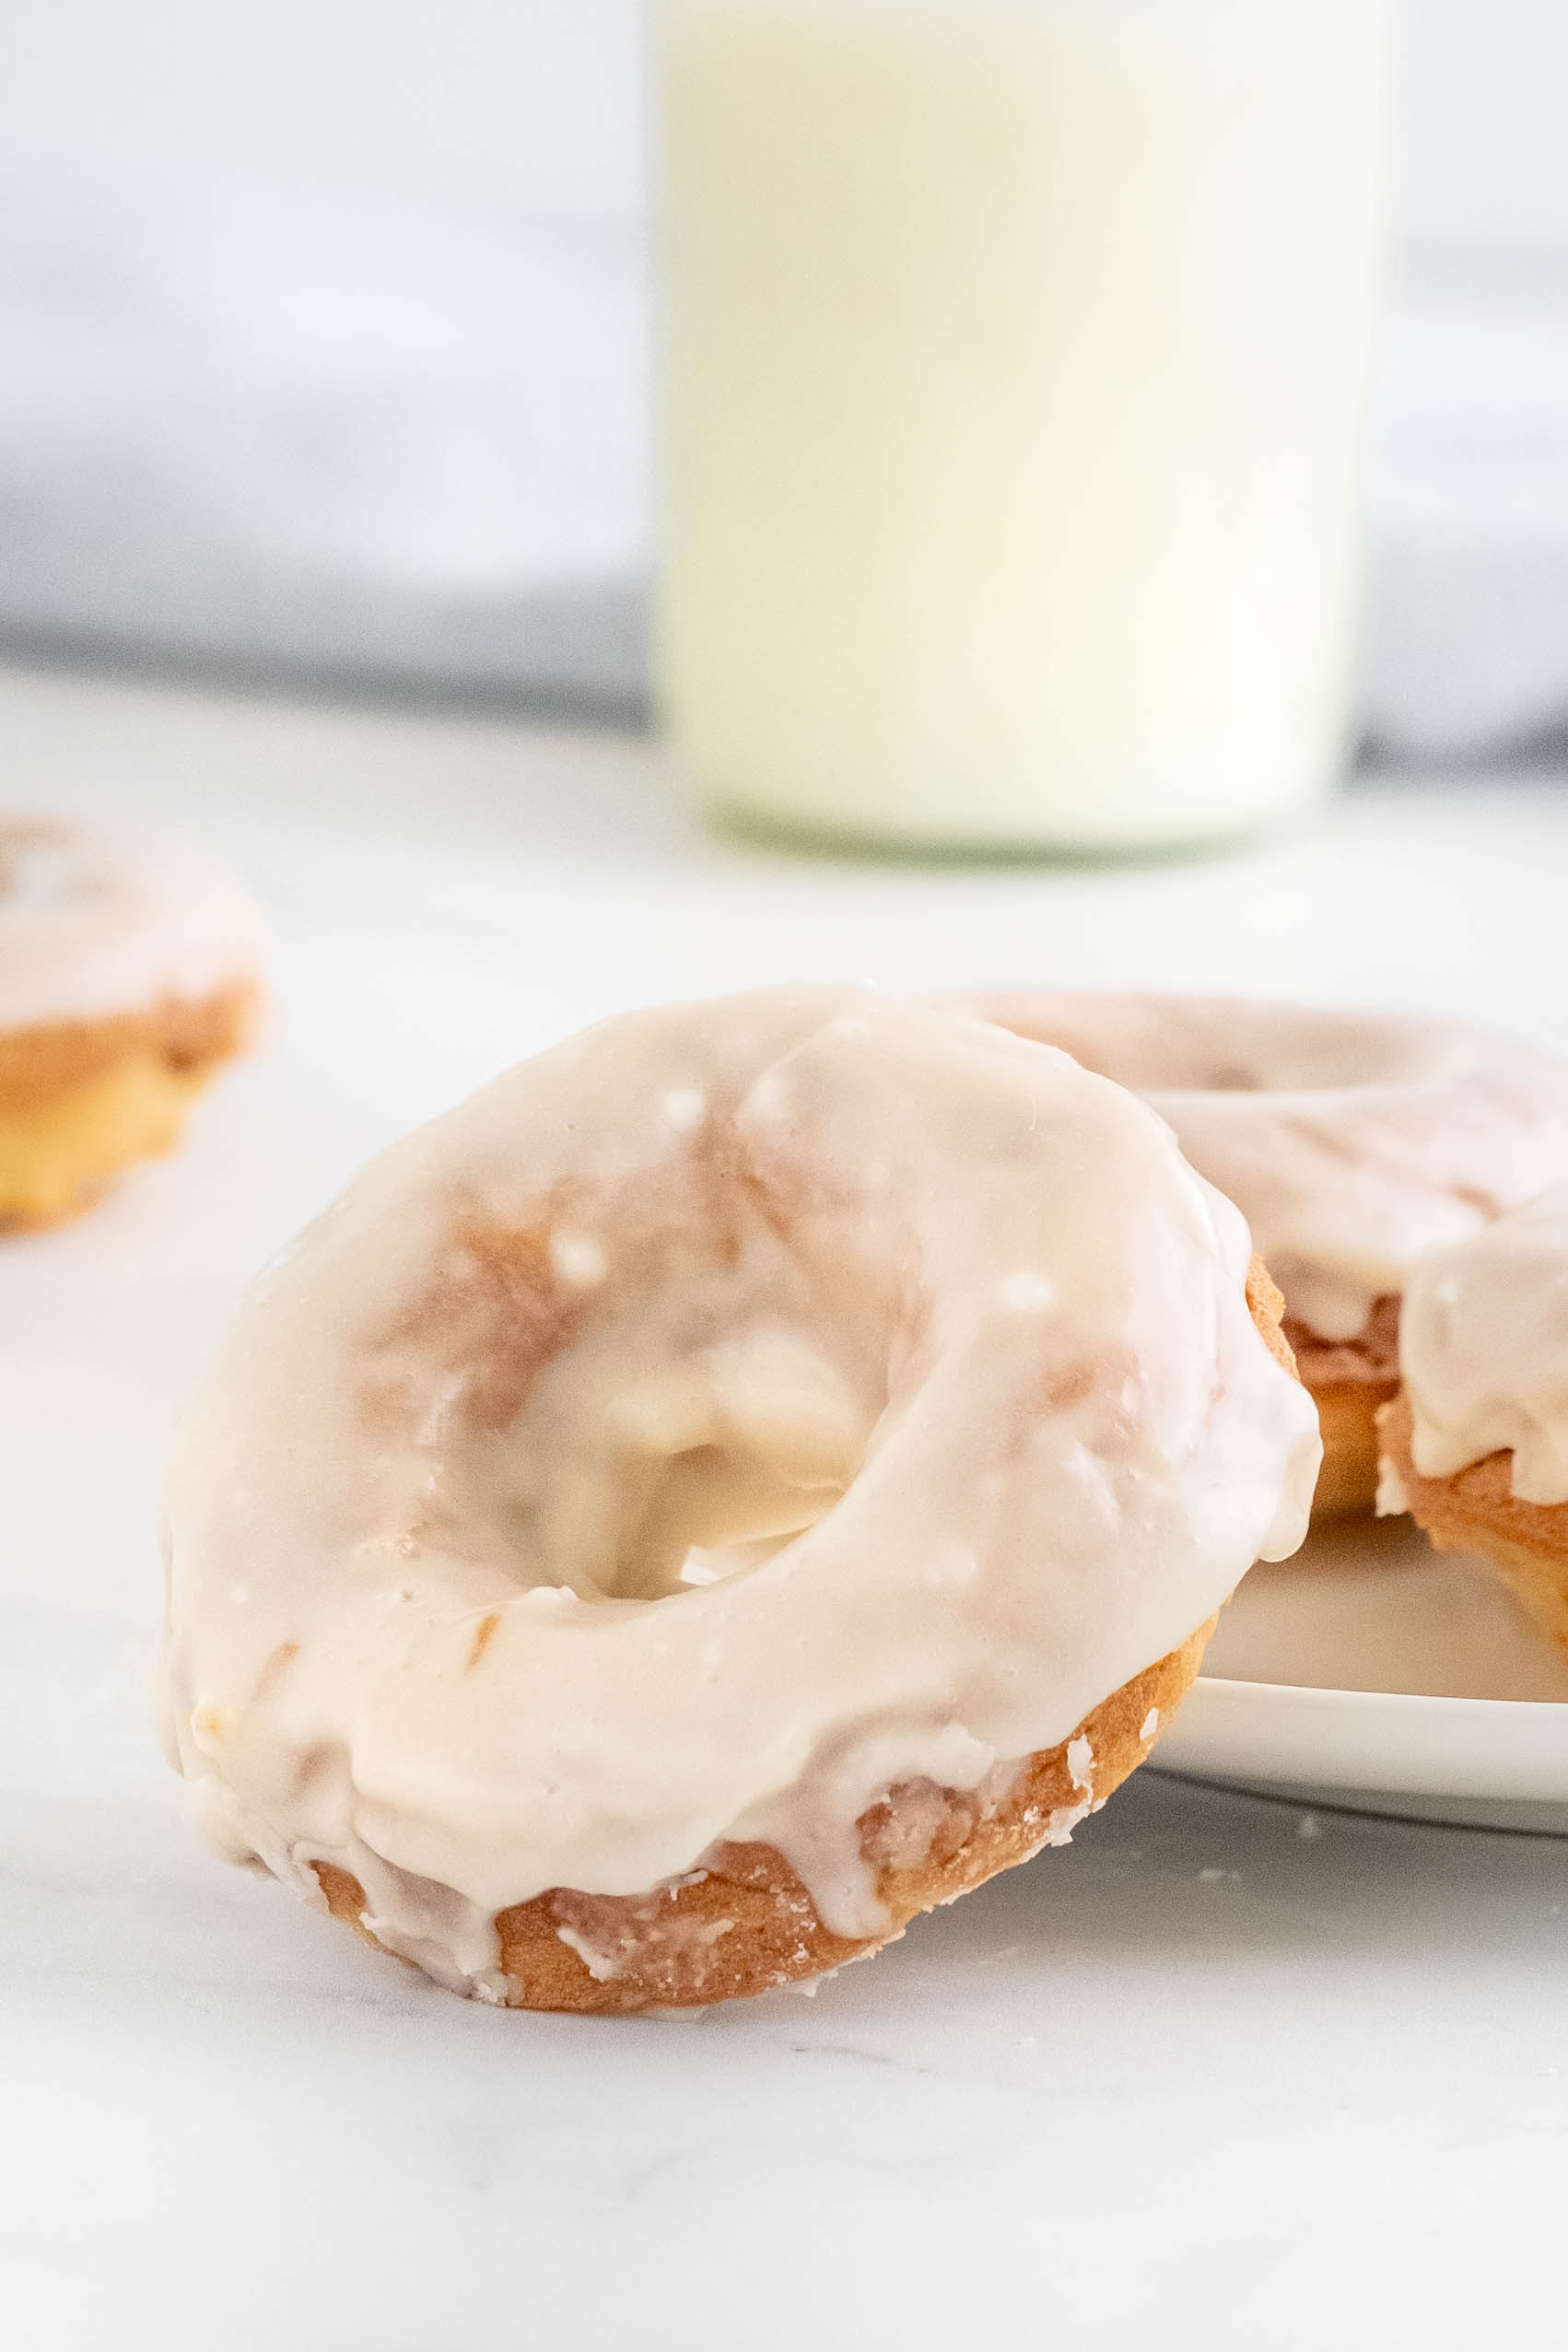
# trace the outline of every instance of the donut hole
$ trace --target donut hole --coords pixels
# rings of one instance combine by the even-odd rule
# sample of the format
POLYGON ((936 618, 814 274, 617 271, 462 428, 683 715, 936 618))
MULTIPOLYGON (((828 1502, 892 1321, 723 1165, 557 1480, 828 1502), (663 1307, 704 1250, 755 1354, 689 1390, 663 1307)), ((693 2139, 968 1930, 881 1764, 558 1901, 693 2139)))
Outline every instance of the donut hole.
POLYGON ((614 1597, 657 1598, 714 1583, 761 1564, 825 1515, 848 1487, 848 1477, 806 1490, 779 1476, 775 1468, 755 1451, 708 1445, 689 1449, 668 1461, 649 1504, 618 1552, 614 1597))
POLYGON ((606 1420, 619 1444, 617 1532, 606 1597, 656 1600, 700 1587, 759 1566, 825 1516, 850 1485, 863 1459, 870 1419, 837 1366, 818 1346, 790 1331, 762 1328, 735 1333, 670 1369, 632 1385, 612 1402, 606 1420))
POLYGON ((380 1333, 361 1362, 361 1412, 378 1438, 420 1465, 400 1540, 414 1552, 431 1545, 504 1574, 524 1590, 555 1586, 591 1602, 665 1601, 758 1567, 825 1517, 854 1481, 888 1395, 888 1337, 855 1269, 837 1264, 827 1306, 805 1254, 765 1222, 744 1219, 696 1251, 663 1230, 638 1235, 630 1211, 600 1222, 591 1285, 579 1279, 587 1247, 578 1221, 571 1255, 548 1220, 506 1224, 458 1217, 430 1288, 380 1333))

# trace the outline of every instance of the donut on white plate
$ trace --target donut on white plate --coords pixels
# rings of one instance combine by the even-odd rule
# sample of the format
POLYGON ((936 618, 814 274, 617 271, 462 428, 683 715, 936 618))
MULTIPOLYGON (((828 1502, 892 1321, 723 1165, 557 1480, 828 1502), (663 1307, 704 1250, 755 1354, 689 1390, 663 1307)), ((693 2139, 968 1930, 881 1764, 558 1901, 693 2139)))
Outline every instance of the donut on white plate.
POLYGON ((1557 1188, 1467 1241, 1432 1255, 1415 1272, 1407 1290, 1400 1335, 1401 1393, 1379 1415, 1384 1472, 1378 1506, 1388 1513, 1409 1510, 1440 1550, 1479 1553, 1492 1563, 1543 1632, 1568 1654, 1568 1187, 1557 1188))
POLYGON ((1426 1252, 1479 1233, 1494 1218, 1568 1176, 1568 1063, 1515 1040, 1452 1022, 1199 996, 1016 990, 953 1000, 1023 1036, 1059 1045, 1092 1069, 1139 1091, 1171 1124, 1189 1162, 1238 1205, 1285 1300, 1285 1332, 1321 1416, 1325 1458, 1314 1509, 1319 1516, 1372 1509, 1377 1484, 1376 1413, 1398 1387, 1399 1300, 1411 1270, 1426 1252))

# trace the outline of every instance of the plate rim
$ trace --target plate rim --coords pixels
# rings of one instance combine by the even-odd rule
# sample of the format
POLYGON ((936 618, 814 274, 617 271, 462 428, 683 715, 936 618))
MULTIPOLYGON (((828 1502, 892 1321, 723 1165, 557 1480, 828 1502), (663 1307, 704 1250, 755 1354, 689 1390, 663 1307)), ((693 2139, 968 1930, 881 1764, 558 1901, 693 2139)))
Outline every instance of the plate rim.
POLYGON ((1199 1676, 1150 1759, 1173 1773, 1439 1796, 1495 1798, 1561 1805, 1568 1801, 1568 1703, 1360 1691, 1199 1676))

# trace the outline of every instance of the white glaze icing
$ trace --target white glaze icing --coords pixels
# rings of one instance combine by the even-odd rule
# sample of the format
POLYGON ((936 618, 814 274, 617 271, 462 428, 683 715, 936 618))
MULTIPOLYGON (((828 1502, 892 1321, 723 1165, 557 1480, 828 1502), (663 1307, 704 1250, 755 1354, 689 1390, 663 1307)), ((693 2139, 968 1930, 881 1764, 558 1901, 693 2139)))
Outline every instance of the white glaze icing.
POLYGON ((197 1002, 258 973, 261 960, 261 923, 252 904, 222 871, 188 849, 70 820, 13 816, 0 819, 0 1028, 9 1030, 134 1012, 170 999, 197 1002))
MULTIPOLYGON (((1435 1254, 1416 1270, 1408 1287, 1401 1318, 1400 1368, 1412 1415, 1412 1461, 1422 1477, 1445 1478, 1498 1450, 1512 1451, 1511 1491, 1524 1502, 1548 1505, 1568 1501, 1568 1186, 1557 1188, 1466 1242, 1435 1254)), ((1398 1493, 1398 1479, 1389 1472, 1391 1504, 1398 1493)))
POLYGON ((1292 1314, 1324 1340, 1351 1340, 1363 1331, 1376 1298, 1401 1293, 1412 1265, 1425 1253, 1479 1232, 1498 1215, 1568 1176, 1568 1063, 1515 1041, 1457 1024, 1207 997, 1032 992, 962 1000, 1020 1033, 1059 1044, 1090 1067, 1138 1091, 1169 1121, 1191 1164, 1240 1207, 1292 1314))
MULTIPOLYGON (((1320 1455, 1311 1401, 1268 1354, 1243 1298, 1249 1244, 1241 1217, 1184 1164, 1166 1129, 1129 1094, 998 1028, 849 990, 785 989, 616 1019, 522 1066, 378 1159, 255 1285, 180 1433, 166 1493, 169 1597, 162 1682, 172 1757, 203 1788, 219 1836, 308 1887, 312 1860, 339 1863, 364 1884, 381 1939, 454 1983, 494 1970, 494 1913, 552 1887, 638 1894, 696 1866, 718 1839, 765 1839, 789 1856, 830 1928, 858 1936, 883 1925, 858 1846, 856 1820, 889 1786, 915 1779, 999 1796, 1023 1757, 1065 1739, 1094 1705, 1199 1626, 1258 1556, 1283 1557, 1300 1541, 1320 1455)), ((1041 1840, 1066 1836, 1083 1806, 1040 1822, 1041 1840)))

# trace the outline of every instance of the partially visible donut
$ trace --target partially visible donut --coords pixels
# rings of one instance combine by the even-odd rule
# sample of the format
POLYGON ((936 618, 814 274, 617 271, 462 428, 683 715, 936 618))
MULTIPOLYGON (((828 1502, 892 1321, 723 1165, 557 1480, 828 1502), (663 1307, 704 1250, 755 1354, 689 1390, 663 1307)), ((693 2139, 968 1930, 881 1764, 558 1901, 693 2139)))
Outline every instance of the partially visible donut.
POLYGON ((1249 1565, 1298 1543, 1318 1458, 1316 1432, 1237 1212, 1189 1170, 1162 1123, 1122 1090, 991 1026, 847 990, 789 989, 619 1018, 532 1061, 380 1158, 254 1288, 181 1432, 168 1486, 165 1696, 171 1752, 210 1831, 451 1985, 518 2006, 614 2010, 717 2000, 821 1972, 896 1936, 908 1917, 1067 1833, 1146 1752, 1194 1674, 1212 1617, 1249 1565))
POLYGON ((1017 990, 954 1000, 1020 1034, 1059 1046, 1092 1069, 1137 1090, 1170 1122, 1190 1163, 1238 1205, 1286 1301, 1285 1331, 1321 1416, 1325 1457, 1314 1507, 1317 1517, 1372 1509, 1376 1488, 1376 1412, 1398 1388, 1399 1299, 1411 1268, 1425 1252, 1480 1231, 1495 1217, 1568 1175, 1568 1063, 1517 1042, 1455 1023, 1208 997, 1017 990))
POLYGON ((173 1148, 191 1102, 220 1063, 243 1049, 254 1029, 261 999, 259 923, 251 904, 227 876, 184 850, 118 836, 88 825, 54 819, 0 818, 0 1230, 49 1226, 80 1212, 129 1164, 173 1148))
POLYGON ((1568 1188, 1557 1188, 1467 1242, 1436 1253, 1417 1269, 1407 1289, 1400 1345, 1403 1392, 1379 1417, 1384 1469, 1378 1506, 1387 1512, 1409 1510, 1440 1550, 1480 1554, 1491 1562, 1540 1627, 1568 1655, 1568 1188))

